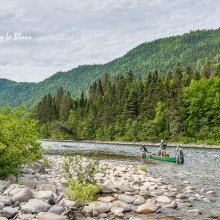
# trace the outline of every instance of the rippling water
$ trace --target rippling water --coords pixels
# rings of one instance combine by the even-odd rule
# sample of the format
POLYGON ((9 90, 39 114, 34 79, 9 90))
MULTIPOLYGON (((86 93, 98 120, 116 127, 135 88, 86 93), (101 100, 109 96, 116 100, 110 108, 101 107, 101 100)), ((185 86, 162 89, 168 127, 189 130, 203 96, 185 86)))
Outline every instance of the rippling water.
MULTIPOLYGON (((168 163, 157 162, 147 165, 151 168, 151 172, 155 175, 160 175, 166 177, 167 180, 174 184, 181 186, 183 180, 189 180, 192 185, 199 189, 204 188, 212 189, 216 191, 217 195, 216 202, 212 203, 212 207, 220 207, 220 149, 213 149, 191 148, 184 148, 185 161, 184 165, 179 165, 168 163)), ((105 144, 90 143, 76 142, 64 142, 42 141, 43 145, 47 147, 50 146, 51 150, 74 151, 78 151, 89 154, 96 151, 101 152, 100 156, 105 155, 110 155, 119 156, 119 159, 125 157, 132 159, 138 162, 143 163, 140 159, 141 152, 140 151, 140 146, 127 145, 105 144)), ((149 151, 156 152, 158 148, 149 146, 148 149, 149 151)), ((168 153, 174 154, 175 148, 171 147, 166 148, 170 152, 168 153)))

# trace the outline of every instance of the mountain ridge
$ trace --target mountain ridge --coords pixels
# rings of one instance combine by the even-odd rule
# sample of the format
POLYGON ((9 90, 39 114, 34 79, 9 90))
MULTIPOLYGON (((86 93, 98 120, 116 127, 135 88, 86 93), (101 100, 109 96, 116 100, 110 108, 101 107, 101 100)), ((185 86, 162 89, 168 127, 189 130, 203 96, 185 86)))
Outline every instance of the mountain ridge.
POLYGON ((91 84, 104 73, 108 73, 112 78, 121 73, 123 74, 127 72, 131 69, 137 77, 140 77, 147 72, 153 71, 157 68, 161 75, 173 70, 178 62, 184 67, 189 66, 196 70, 199 70, 203 67, 206 60, 210 59, 214 65, 220 63, 220 28, 213 30, 207 30, 193 31, 180 35, 157 39, 153 41, 143 43, 129 51, 124 55, 104 64, 81 65, 66 72, 58 72, 46 79, 37 83, 17 82, 9 80, 6 82, 0 78, 0 103, 2 105, 17 106, 23 104, 32 105, 38 102, 45 94, 50 93, 54 94, 61 86, 70 92, 73 97, 78 97, 82 91, 86 92, 91 84))

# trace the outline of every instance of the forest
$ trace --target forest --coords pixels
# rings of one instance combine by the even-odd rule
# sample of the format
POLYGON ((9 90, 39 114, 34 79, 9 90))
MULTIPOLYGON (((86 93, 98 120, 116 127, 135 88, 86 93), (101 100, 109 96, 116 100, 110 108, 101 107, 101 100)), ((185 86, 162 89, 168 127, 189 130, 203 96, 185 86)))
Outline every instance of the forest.
POLYGON ((44 80, 38 83, 16 82, 4 79, 0 79, 0 105, 5 105, 13 107, 16 107, 24 104, 30 107, 36 104, 42 99, 44 95, 50 93, 54 96, 61 86, 67 91, 69 91, 72 97, 75 98, 80 97, 82 90, 87 96, 88 94, 90 85, 100 78, 104 73, 108 73, 110 79, 116 79, 119 74, 123 74, 130 69, 136 77, 141 77, 146 76, 146 73, 153 72, 156 68, 159 74, 163 75, 170 71, 172 72, 177 63, 181 63, 183 69, 184 68, 191 67, 195 71, 201 71, 207 59, 210 59, 215 68, 220 61, 220 29, 214 30, 206 30, 194 31, 178 36, 173 36, 143 43, 128 52, 123 56, 104 64, 82 65, 65 72, 59 72, 44 80))
POLYGON ((169 71, 165 74, 161 74, 158 70, 148 72, 142 77, 137 77, 135 73, 130 70, 124 74, 119 74, 113 79, 106 73, 91 85, 87 96, 82 92, 81 97, 73 99, 70 93, 62 88, 59 89, 56 95, 48 94, 32 109, 32 116, 39 121, 42 138, 63 139, 88 140, 131 141, 158 141, 162 139, 184 143, 192 142, 197 143, 219 144, 220 122, 220 64, 214 66, 209 59, 204 65, 201 71, 197 71, 193 68, 183 66, 178 62, 173 71, 169 71))

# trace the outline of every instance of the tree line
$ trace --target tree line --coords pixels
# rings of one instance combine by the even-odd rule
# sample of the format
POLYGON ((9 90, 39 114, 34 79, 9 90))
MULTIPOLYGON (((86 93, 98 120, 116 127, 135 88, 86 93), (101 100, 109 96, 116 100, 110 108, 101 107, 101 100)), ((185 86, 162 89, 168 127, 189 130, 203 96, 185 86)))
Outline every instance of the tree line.
POLYGON ((147 73, 141 78, 137 78, 134 73, 130 70, 125 74, 120 74, 112 80, 106 72, 99 79, 92 84, 87 94, 82 93, 80 97, 76 99, 72 99, 70 93, 60 88, 55 96, 49 94, 45 96, 33 110, 32 114, 34 118, 38 119, 41 125, 41 133, 44 138, 64 139, 111 140, 144 141, 156 141, 163 139, 173 141, 219 143, 220 141, 218 137, 220 130, 220 65, 213 66, 209 60, 204 67, 200 72, 196 71, 189 67, 183 69, 180 64, 177 64, 175 70, 166 74, 160 74, 157 70, 147 73))

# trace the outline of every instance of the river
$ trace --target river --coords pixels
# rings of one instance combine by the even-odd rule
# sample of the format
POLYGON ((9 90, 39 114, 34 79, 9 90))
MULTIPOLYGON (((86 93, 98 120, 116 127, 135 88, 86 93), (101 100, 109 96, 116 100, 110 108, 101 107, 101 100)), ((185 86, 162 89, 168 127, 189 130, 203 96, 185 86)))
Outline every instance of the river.
MULTIPOLYGON (((194 148, 184 148, 185 161, 184 165, 180 165, 163 162, 158 162, 150 161, 146 163, 149 168, 151 173, 156 176, 160 176, 165 177, 166 181, 181 187, 184 180, 190 181, 191 185, 199 189, 205 188, 216 192, 216 196, 212 203, 207 205, 206 207, 202 207, 203 209, 212 208, 220 208, 220 149, 194 148)), ((50 147, 51 150, 59 153, 64 151, 67 152, 80 152, 89 155, 95 152, 99 152, 101 159, 117 160, 126 162, 127 160, 142 164, 144 163, 141 158, 140 146, 134 145, 101 144, 96 143, 70 142, 42 141, 43 146, 50 147)), ((175 148, 173 147, 166 147, 170 154, 174 154, 175 148)), ((153 147, 147 146, 148 150, 153 152, 157 151, 158 147, 153 147)))

